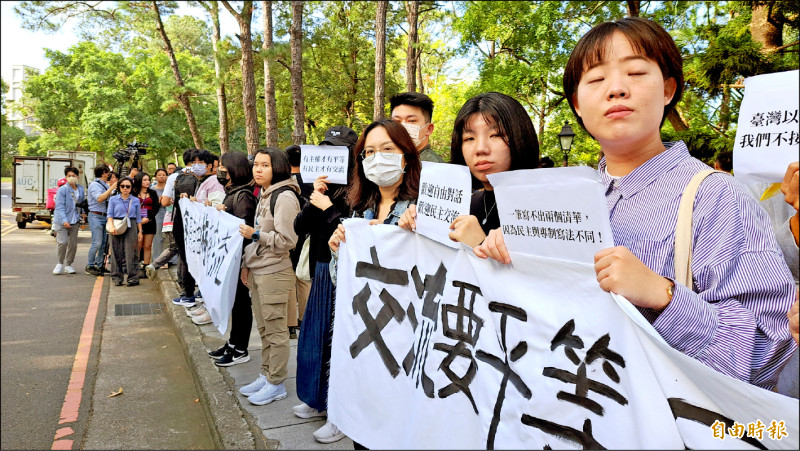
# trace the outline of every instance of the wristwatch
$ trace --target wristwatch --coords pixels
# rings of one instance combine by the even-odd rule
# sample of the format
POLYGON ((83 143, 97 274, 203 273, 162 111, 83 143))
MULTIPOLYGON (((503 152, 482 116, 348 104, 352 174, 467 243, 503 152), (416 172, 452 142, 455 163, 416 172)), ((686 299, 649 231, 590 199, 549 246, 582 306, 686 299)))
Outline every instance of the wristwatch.
POLYGON ((254 231, 251 237, 252 240, 254 241, 258 241, 260 237, 260 232, 258 231, 254 231))

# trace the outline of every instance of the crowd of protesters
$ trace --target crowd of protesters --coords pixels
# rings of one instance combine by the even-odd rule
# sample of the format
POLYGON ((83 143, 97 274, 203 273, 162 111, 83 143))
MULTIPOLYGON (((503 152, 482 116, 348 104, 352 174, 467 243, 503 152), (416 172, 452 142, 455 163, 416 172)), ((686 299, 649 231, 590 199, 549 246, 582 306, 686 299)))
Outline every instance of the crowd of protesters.
MULTIPOLYGON (((219 367, 247 362, 250 330, 254 319, 261 339, 261 372, 255 380, 238 389, 252 404, 263 405, 285 398, 290 338, 297 335, 297 394, 302 403, 292 409, 299 418, 326 417, 338 251, 346 236, 342 218, 362 217, 374 224, 392 224, 415 233, 421 161, 444 162, 430 146, 434 102, 424 94, 409 92, 391 97, 391 117, 368 124, 360 136, 345 126, 330 127, 320 145, 347 146, 349 155, 347 184, 331 184, 326 177, 303 181, 299 174, 300 146, 260 148, 251 160, 242 154, 228 153, 220 160, 207 150, 189 149, 183 153, 183 170, 173 163, 155 172, 155 184, 145 172, 121 179, 100 164, 86 193, 77 183, 78 169, 66 168, 67 182, 57 192, 53 229, 57 231, 58 263, 53 274, 73 273, 79 204, 87 198, 92 243, 85 273, 97 276, 109 272, 116 285, 132 285, 177 258, 181 295, 172 302, 184 306, 196 325, 211 322, 186 263, 183 223, 178 200, 183 197, 227 212, 245 221, 239 228, 244 241, 229 338, 220 348, 208 352, 219 367), (110 270, 103 263, 111 236, 110 270)), ((692 269, 695 277, 687 286, 677 279, 669 252, 649 252, 643 243, 673 243, 679 196, 691 178, 709 166, 691 156, 684 142, 661 142, 660 128, 683 94, 682 56, 669 34, 654 22, 634 17, 597 25, 578 42, 564 71, 563 85, 567 100, 580 125, 599 143, 603 155, 597 172, 604 186, 615 246, 596 253, 594 264, 600 288, 628 298, 671 346, 720 372, 763 388, 797 397, 798 285, 798 162, 787 167, 780 195, 768 204, 758 201, 763 188, 747 188, 725 173, 711 173, 700 186, 694 206, 695 215, 710 219, 694 233, 692 269)), ((477 95, 463 105, 452 126, 449 162, 468 167, 474 184, 469 214, 453 219, 449 238, 472 248, 476 256, 510 264, 489 174, 554 166, 550 158, 540 158, 536 130, 521 103, 506 94, 491 92, 477 95)), ((328 444, 345 436, 334 424, 328 422, 313 434, 316 440, 328 444)), ((730 173, 732 155, 725 153, 716 166, 730 173)))

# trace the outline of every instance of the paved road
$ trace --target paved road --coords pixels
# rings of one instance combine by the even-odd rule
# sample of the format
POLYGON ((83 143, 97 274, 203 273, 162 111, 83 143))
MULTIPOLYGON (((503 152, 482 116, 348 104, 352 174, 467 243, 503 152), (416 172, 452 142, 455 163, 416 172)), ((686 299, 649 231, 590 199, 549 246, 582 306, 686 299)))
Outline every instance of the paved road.
MULTIPOLYGON (((56 244, 45 223, 34 222, 25 229, 18 229, 10 207, 10 183, 4 183, 0 191, 2 203, 0 236, 2 273, 0 280, 2 295, 0 310, 2 415, 0 422, 2 430, 0 445, 3 449, 51 449, 57 429, 64 427, 59 424, 60 416, 95 278, 82 275, 90 242, 89 230, 79 232, 78 249, 74 265, 80 274, 55 276, 51 274, 56 262, 56 244)), ((94 340, 91 345, 86 382, 88 386, 93 385, 94 371, 99 340, 94 340)), ((85 398, 80 408, 79 420, 71 425, 79 442, 87 417, 88 405, 85 398)), ((95 326, 101 325, 105 315, 105 309, 101 308, 95 326)))
POLYGON ((144 279, 139 287, 112 287, 109 280, 83 274, 91 238, 89 230, 79 231, 78 248, 74 265, 79 274, 54 276, 52 272, 56 262, 56 243, 43 223, 35 222, 19 230, 10 209, 10 186, 2 184, 2 227, 0 233, 2 260, 0 318, 2 365, 1 449, 212 449, 220 447, 213 434, 180 343, 170 320, 164 312, 163 294, 154 281, 144 279), (122 395, 108 397, 122 387, 122 395), (141 305, 148 307, 146 315, 141 305))

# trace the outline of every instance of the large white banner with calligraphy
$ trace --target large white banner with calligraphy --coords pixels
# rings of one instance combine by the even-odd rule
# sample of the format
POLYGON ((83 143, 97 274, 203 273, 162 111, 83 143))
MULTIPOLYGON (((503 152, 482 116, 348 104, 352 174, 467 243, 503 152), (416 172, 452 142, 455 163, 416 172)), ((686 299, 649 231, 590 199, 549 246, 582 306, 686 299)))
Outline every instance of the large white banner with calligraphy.
POLYGON ((345 220, 347 240, 340 249, 328 406, 328 419, 354 440, 372 449, 574 449, 682 449, 753 448, 798 449, 798 401, 725 376, 667 346, 645 319, 625 299, 617 299, 599 289, 592 264, 515 253, 511 266, 479 259, 468 249, 454 249, 388 224, 369 226, 366 220, 345 220))
POLYGON ((205 306, 209 312, 214 325, 221 334, 225 335, 234 300, 240 269, 243 239, 239 231, 239 225, 245 223, 242 219, 208 206, 183 198, 179 201, 184 222, 186 254, 189 271, 195 279, 202 294, 205 306))

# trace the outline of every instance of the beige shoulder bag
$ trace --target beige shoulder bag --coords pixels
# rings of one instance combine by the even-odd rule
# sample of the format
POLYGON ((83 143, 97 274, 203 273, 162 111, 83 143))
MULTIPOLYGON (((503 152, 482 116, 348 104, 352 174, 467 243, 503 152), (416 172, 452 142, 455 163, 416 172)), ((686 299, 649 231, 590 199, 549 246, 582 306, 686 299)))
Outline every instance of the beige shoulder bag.
POLYGON ((694 175, 685 188, 680 201, 676 224, 674 261, 675 277, 674 281, 692 289, 692 270, 691 272, 692 242, 692 217, 695 198, 700 185, 705 178, 711 174, 717 172, 723 173, 725 172, 710 169, 701 171, 694 175))

